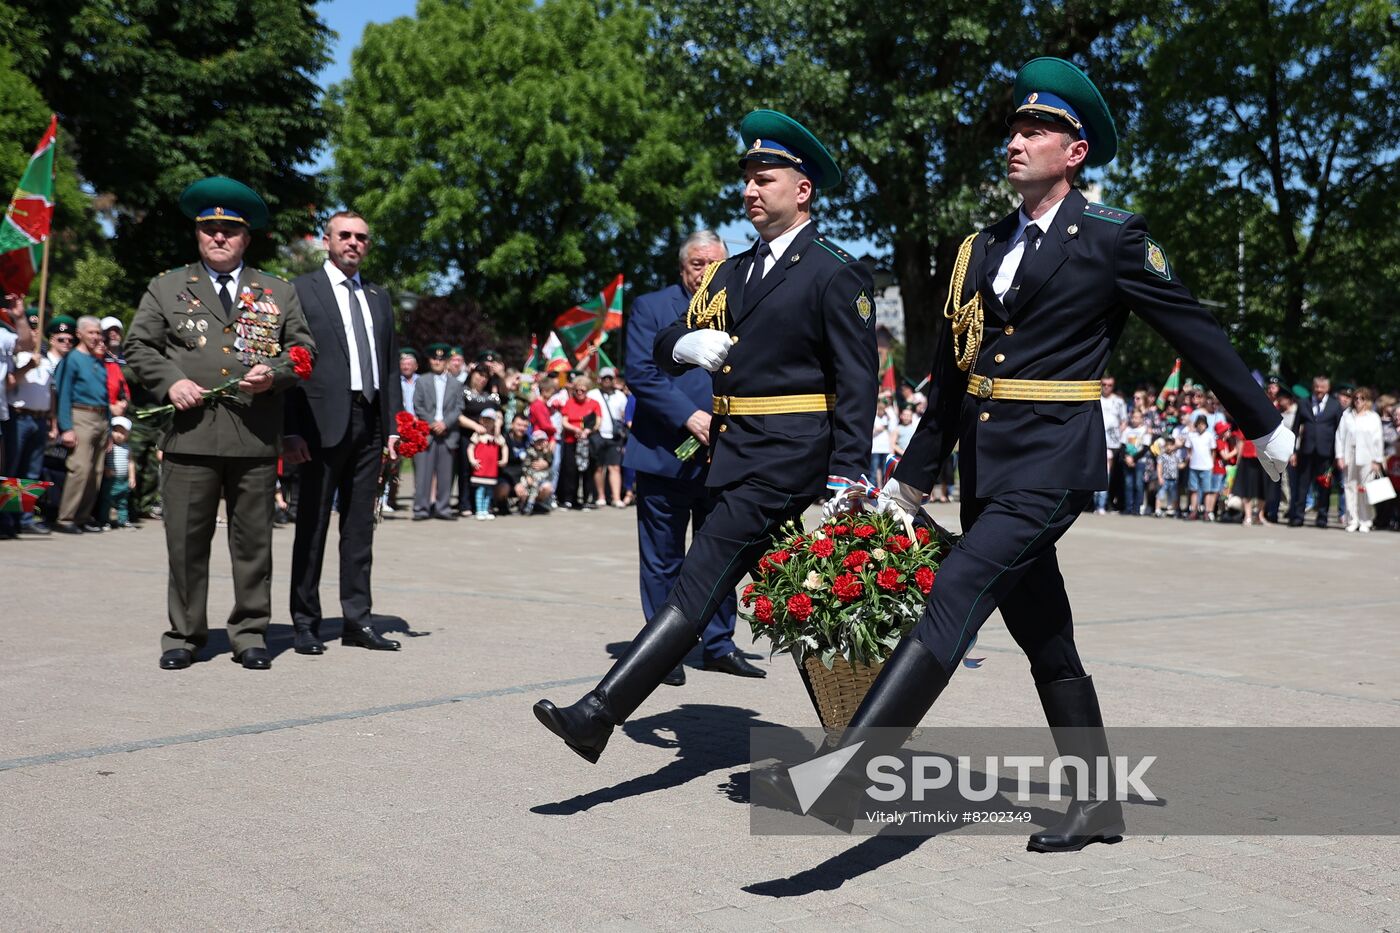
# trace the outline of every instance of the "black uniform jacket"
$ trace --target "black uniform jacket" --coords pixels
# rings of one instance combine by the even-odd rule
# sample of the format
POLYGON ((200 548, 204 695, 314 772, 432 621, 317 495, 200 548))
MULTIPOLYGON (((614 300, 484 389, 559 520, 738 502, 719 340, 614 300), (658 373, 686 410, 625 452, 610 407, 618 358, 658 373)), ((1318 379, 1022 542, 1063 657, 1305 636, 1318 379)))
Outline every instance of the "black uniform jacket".
MULTIPOLYGON (((765 278, 757 268, 746 282, 754 263, 755 247, 724 262, 708 286, 709 297, 726 290, 726 330, 734 341, 725 364, 713 376, 714 395, 744 398, 796 395, 835 395, 834 410, 827 412, 757 415, 714 415, 707 485, 721 489, 753 478, 796 494, 821 495, 829 474, 856 479, 870 470, 872 428, 878 391, 873 279, 867 267, 827 240, 812 223, 802 228, 765 278)), ((675 362, 672 353, 676 342, 689 331, 684 317, 658 334, 654 346, 655 363, 673 376, 693 367, 675 362)))
MULTIPOLYGON (((1281 420, 1218 324, 1180 281, 1162 249, 1150 239, 1142 216, 1088 201, 1077 189, 1064 199, 1038 249, 1025 253, 1026 268, 1016 302, 1008 309, 997 299, 991 285, 1019 222, 1015 212, 977 235, 960 303, 980 289, 984 307, 984 334, 974 372, 993 378, 1069 381, 1100 379, 1131 310, 1137 313, 1202 374, 1249 439, 1268 435, 1281 420)), ((961 440, 960 479, 966 494, 987 497, 1018 489, 1100 490, 1107 487, 1105 426, 1099 401, 1041 402, 983 399, 967 394, 968 375, 954 361, 951 322, 943 323, 931 368, 927 409, 897 469, 896 478, 920 490, 930 490, 955 443, 961 440)))

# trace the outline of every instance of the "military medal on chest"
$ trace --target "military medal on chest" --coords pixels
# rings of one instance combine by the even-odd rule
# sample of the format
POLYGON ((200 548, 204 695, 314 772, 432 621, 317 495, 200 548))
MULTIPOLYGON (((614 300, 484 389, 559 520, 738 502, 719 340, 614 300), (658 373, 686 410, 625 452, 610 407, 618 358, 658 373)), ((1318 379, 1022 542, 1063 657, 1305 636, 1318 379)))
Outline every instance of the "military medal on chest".
POLYGON ((236 337, 233 345, 239 352, 240 361, 249 367, 266 362, 280 354, 281 348, 277 340, 280 333, 280 309, 270 295, 264 292, 256 298, 251 287, 243 290, 238 299, 240 314, 234 326, 236 337))

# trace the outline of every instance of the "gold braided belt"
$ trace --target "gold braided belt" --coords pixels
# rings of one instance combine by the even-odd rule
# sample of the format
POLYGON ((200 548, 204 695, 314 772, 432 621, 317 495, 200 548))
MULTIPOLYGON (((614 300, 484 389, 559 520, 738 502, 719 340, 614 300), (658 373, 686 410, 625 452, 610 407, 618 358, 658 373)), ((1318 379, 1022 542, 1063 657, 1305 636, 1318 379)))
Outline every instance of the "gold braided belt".
POLYGON ((1026 401, 1061 402, 1077 402, 1097 400, 1101 397, 1100 381, 1062 381, 1024 380, 987 377, 973 373, 969 377, 967 393, 984 399, 1026 401))
POLYGON ((760 415, 823 412, 834 410, 835 395, 810 394, 798 395, 751 397, 713 396, 713 413, 720 415, 760 415))

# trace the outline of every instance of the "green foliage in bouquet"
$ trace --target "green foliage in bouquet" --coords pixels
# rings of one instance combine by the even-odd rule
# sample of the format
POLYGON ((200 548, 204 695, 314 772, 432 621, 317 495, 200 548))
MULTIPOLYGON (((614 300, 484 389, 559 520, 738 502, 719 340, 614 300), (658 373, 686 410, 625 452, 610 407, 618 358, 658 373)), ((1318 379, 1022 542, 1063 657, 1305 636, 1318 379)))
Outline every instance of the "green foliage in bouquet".
POLYGON ((741 597, 742 612, 749 620, 755 636, 772 640, 772 653, 792 652, 798 663, 815 654, 829 670, 839 653, 850 663, 869 666, 885 660, 901 638, 920 618, 946 546, 946 539, 927 527, 909 529, 894 517, 884 513, 856 513, 825 522, 808 535, 796 521, 784 525, 773 549, 762 557, 741 597))

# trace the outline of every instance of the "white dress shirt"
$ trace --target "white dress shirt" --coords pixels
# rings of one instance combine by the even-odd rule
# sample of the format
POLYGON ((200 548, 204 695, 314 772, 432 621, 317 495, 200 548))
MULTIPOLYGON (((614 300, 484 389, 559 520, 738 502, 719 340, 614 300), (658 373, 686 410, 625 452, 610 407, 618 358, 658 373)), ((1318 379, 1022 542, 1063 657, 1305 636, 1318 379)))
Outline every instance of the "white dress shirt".
POLYGON ((378 357, 372 318, 366 302, 358 273, 349 278, 328 259, 323 266, 330 280, 339 311, 348 351, 350 374, 350 388, 352 392, 362 392, 359 350, 355 336, 351 314, 356 313, 361 316, 369 344, 370 368, 373 378, 373 389, 378 392, 381 382, 377 362, 378 357), (353 284, 356 301, 353 311, 350 305, 350 289, 344 284, 348 281, 353 284))
MULTIPOLYGON (((789 247, 799 232, 811 223, 810 219, 789 230, 768 243, 769 253, 764 258, 763 268, 759 274, 761 278, 766 276, 789 247)), ((754 270, 752 265, 746 282, 752 280, 754 270)))
MULTIPOLYGON (((38 363, 18 375, 15 388, 10 399, 10 404, 13 409, 35 412, 48 412, 52 409, 51 400, 52 392, 51 381, 57 362, 51 354, 47 354, 39 359, 38 363)), ((34 353, 22 352, 15 355, 15 370, 26 366, 33 357, 34 353)))
POLYGON ((446 372, 439 374, 433 374, 436 407, 433 421, 438 422, 443 421, 443 408, 446 389, 449 376, 446 372))
POLYGON ((1011 245, 1003 259, 993 280, 993 290, 999 299, 1003 299, 1011 284, 1024 256, 1027 241, 1025 235, 1026 227, 1033 223, 1040 228, 1042 236, 1050 231, 1055 215, 1063 202, 1063 198, 1040 217, 1032 220, 1024 213, 1024 206, 1018 212, 1018 226, 1011 240, 1011 245))

